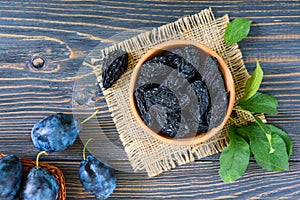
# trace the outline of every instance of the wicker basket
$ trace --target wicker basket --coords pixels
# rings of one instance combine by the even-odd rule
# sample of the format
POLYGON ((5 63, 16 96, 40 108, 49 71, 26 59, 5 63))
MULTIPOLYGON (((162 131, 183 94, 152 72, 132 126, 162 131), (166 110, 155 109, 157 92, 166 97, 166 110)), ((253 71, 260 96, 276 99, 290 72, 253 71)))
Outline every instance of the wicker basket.
MULTIPOLYGON (((48 163, 39 162, 39 165, 47 170, 56 178, 59 188, 58 200, 66 200, 66 193, 65 180, 62 171, 58 168, 52 165, 46 164, 48 163)), ((22 162, 23 172, 23 179, 26 178, 28 173, 30 169, 36 165, 35 162, 35 161, 25 158, 20 158, 21 164, 22 162)), ((4 154, 0 154, 0 158, 4 157, 6 155, 4 154)))

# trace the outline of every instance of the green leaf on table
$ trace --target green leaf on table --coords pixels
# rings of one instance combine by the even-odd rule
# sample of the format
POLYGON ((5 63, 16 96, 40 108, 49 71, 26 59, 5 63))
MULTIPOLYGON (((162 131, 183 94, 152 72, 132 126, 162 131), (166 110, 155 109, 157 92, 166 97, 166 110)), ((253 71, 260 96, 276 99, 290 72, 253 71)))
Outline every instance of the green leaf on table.
POLYGON ((248 144, 242 137, 235 133, 235 129, 234 127, 230 127, 228 132, 229 138, 230 141, 228 146, 225 148, 221 154, 220 159, 220 168, 219 173, 221 177, 224 182, 230 182, 234 181, 239 178, 240 178, 247 168, 249 162, 250 156, 250 149, 248 144))
POLYGON ((272 132, 271 133, 271 143, 274 150, 272 153, 269 152, 270 146, 268 139, 258 124, 252 124, 247 126, 252 131, 248 133, 248 136, 250 140, 250 147, 256 161, 258 165, 262 167, 263 169, 275 171, 283 170, 287 170, 289 168, 288 157, 288 156, 285 143, 282 138, 278 135, 272 132))
POLYGON ((265 124, 271 133, 272 133, 276 134, 282 138, 285 143, 287 151, 288 157, 290 157, 292 153, 292 141, 288 134, 284 131, 277 127, 271 124, 265 124))
POLYGON ((241 100, 239 101, 245 101, 249 99, 254 96, 257 92, 259 88, 263 78, 263 71, 259 63, 259 61, 257 61, 256 64, 256 68, 253 73, 251 77, 246 81, 245 87, 245 91, 243 96, 241 100))
POLYGON ((253 22, 249 19, 245 18, 237 18, 235 19, 227 25, 225 32, 224 39, 226 43, 228 45, 236 43, 240 41, 247 36, 250 30, 250 24, 253 22))
POLYGON ((249 99, 247 100, 241 100, 239 103, 239 107, 240 105, 242 109, 250 111, 256 113, 275 114, 279 113, 277 111, 277 109, 278 103, 276 98, 271 95, 257 92, 256 94, 249 99))
POLYGON ((260 118, 254 115, 252 115, 260 128, 261 128, 262 131, 265 135, 269 143, 270 148, 269 151, 270 154, 274 152, 276 150, 273 147, 271 140, 272 140, 272 136, 270 131, 267 127, 266 124, 264 124, 260 118))

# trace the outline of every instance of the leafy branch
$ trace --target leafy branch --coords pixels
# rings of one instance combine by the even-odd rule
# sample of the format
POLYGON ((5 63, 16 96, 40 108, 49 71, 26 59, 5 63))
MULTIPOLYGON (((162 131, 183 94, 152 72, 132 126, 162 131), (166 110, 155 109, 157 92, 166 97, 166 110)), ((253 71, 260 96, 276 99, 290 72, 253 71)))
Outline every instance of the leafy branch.
MULTIPOLYGON (((288 170, 289 166, 288 160, 292 153, 292 142, 287 133, 271 124, 266 124, 255 114, 277 114, 278 101, 271 95, 258 92, 263 78, 263 71, 258 60, 256 63, 256 68, 251 77, 248 78, 245 85, 245 91, 243 96, 233 110, 236 112, 241 112, 251 117, 254 122, 250 122, 246 125, 238 124, 236 120, 232 117, 230 118, 235 124, 231 125, 228 132, 229 140, 229 145, 222 151, 220 158, 220 167, 219 174, 224 182, 231 182, 241 177, 248 167, 250 156, 253 153, 256 163, 264 169, 273 171, 288 170)), ((237 18, 228 24, 224 37, 226 44, 233 44, 246 37, 250 29, 251 20, 242 18, 237 18)))

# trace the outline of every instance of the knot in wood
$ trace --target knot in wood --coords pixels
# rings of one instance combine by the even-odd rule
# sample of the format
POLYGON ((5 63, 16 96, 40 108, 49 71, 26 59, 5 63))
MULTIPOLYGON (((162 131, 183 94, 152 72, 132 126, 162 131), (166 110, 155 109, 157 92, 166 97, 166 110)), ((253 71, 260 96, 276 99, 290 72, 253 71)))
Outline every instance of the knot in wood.
POLYGON ((32 63, 31 63, 33 67, 39 69, 43 67, 44 67, 45 62, 44 58, 40 57, 36 57, 32 59, 32 63))

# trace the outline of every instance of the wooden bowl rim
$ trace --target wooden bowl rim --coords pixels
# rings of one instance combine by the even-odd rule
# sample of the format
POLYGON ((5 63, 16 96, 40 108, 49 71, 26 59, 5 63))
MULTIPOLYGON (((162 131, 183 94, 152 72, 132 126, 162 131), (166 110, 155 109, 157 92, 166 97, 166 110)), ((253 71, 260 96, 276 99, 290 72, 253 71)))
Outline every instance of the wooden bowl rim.
POLYGON ((230 71, 227 65, 223 59, 215 52, 210 48, 205 45, 198 42, 186 40, 171 40, 155 46, 148 51, 144 54, 136 65, 133 71, 130 82, 129 89, 129 101, 131 109, 135 118, 143 129, 148 133, 157 139, 163 142, 168 144, 172 144, 182 146, 188 146, 198 144, 206 141, 217 134, 224 126, 228 120, 231 114, 234 105, 235 97, 235 88, 233 79, 230 71), (137 109, 134 98, 134 92, 135 86, 140 69, 143 63, 152 57, 158 54, 164 50, 169 50, 178 47, 186 46, 188 45, 192 45, 202 50, 211 56, 216 57, 219 63, 219 68, 223 74, 226 90, 228 93, 229 99, 227 111, 226 115, 224 119, 220 125, 208 131, 209 132, 199 134, 192 138, 173 138, 165 136, 158 134, 149 128, 144 122, 141 118, 137 109))

